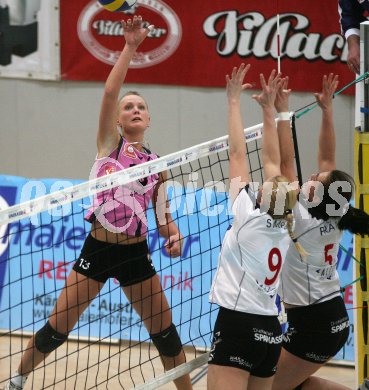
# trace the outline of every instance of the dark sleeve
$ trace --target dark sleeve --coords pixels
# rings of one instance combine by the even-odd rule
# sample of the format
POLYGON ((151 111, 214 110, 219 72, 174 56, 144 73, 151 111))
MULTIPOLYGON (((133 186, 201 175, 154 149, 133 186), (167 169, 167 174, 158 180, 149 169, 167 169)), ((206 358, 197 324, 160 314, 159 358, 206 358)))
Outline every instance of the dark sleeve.
POLYGON ((339 0, 339 7, 338 7, 340 19, 341 29, 343 36, 346 32, 346 31, 353 28, 360 29, 360 23, 367 20, 364 16, 365 9, 361 6, 357 0, 339 0))

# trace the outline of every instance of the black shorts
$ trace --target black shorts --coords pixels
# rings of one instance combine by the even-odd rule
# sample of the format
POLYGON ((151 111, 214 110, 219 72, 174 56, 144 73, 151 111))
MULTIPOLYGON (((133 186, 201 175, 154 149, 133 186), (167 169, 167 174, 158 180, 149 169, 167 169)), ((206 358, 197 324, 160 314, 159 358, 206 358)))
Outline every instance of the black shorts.
POLYGON ((212 345, 208 363, 223 366, 230 366, 250 372, 251 375, 265 378, 274 376, 281 349, 282 339, 282 333, 280 324, 276 316, 267 316, 245 313, 226 309, 221 307, 214 328, 212 345))
POLYGON ((350 323, 344 302, 341 297, 336 297, 332 299, 318 304, 295 308, 285 310, 287 313, 288 329, 283 338, 283 348, 292 354, 306 360, 314 363, 323 364, 338 353, 341 348, 345 345, 349 335, 350 323))
POLYGON ((129 286, 143 281, 150 278, 157 273, 151 261, 148 246, 146 240, 138 243, 126 245, 113 244, 100 241, 96 239, 90 234, 86 239, 80 255, 73 267, 75 271, 99 282, 105 283, 108 278, 116 278, 119 282, 121 286, 129 286))

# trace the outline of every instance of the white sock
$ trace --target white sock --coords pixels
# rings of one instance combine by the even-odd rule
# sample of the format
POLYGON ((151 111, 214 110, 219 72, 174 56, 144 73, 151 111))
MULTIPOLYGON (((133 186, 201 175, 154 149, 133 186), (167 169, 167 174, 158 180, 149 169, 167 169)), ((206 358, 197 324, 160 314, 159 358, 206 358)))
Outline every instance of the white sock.
POLYGON ((24 386, 26 382, 27 378, 27 376, 23 376, 21 375, 17 372, 15 372, 11 379, 12 384, 13 384, 18 387, 23 389, 24 386))

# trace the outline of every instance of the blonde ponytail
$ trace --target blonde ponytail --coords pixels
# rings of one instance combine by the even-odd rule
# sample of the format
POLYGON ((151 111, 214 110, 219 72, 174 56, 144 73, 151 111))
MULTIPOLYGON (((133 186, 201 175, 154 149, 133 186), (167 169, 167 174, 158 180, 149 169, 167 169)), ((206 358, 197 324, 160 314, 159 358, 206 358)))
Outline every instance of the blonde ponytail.
POLYGON ((291 209, 287 209, 285 212, 286 217, 285 218, 287 223, 287 227, 289 235, 294 244, 296 249, 300 255, 304 258, 306 257, 308 253, 307 253, 295 237, 293 231, 294 217, 291 209))
POLYGON ((283 176, 275 176, 271 181, 271 192, 269 188, 270 201, 268 213, 273 219, 285 219, 287 223, 287 227, 289 235, 293 242, 298 252, 302 257, 306 257, 307 253, 300 244, 295 237, 293 232, 294 218, 292 211, 297 201, 297 194, 295 189, 290 186, 287 178, 283 176), (279 211, 277 206, 282 206, 278 201, 283 202, 283 206, 283 207, 279 207, 279 211))

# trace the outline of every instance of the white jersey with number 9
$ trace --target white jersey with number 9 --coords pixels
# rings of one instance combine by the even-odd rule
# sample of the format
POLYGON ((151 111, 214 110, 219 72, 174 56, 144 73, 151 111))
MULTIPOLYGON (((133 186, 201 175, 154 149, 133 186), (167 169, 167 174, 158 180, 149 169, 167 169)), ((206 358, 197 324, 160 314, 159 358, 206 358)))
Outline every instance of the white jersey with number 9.
POLYGON ((291 240, 288 233, 286 220, 275 220, 268 214, 256 207, 255 195, 246 187, 238 195, 232 207, 234 215, 234 222, 232 226, 227 232, 224 238, 216 272, 210 292, 210 301, 228 309, 244 312, 263 315, 277 315, 277 308, 275 304, 276 292, 279 284, 280 274, 287 249, 291 240))

